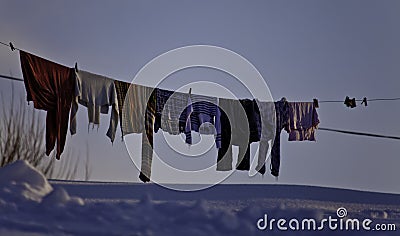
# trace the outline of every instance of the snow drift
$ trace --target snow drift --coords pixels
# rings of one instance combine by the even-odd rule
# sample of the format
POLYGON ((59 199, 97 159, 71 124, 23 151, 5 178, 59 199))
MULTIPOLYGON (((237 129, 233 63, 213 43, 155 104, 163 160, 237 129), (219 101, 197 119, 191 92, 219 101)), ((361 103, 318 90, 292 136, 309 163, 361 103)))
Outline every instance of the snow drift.
POLYGON ((43 174, 39 172, 27 162, 22 160, 19 160, 0 169, 0 181, 1 193, 0 197, 2 198, 6 197, 8 201, 23 200, 30 200, 40 202, 41 198, 53 190, 53 189, 43 174))
MULTIPOLYGON (((336 216, 336 210, 343 202, 318 201, 314 200, 261 197, 259 193, 255 199, 243 197, 244 192, 254 191, 248 186, 224 186, 223 190, 216 194, 217 199, 207 199, 208 191, 203 191, 188 193, 182 193, 187 199, 171 198, 177 193, 171 192, 169 199, 162 199, 165 189, 144 187, 152 185, 112 184, 96 184, 73 182, 67 182, 51 185, 43 175, 25 161, 18 161, 0 169, 0 235, 208 235, 323 235, 369 235, 365 232, 353 231, 314 231, 286 232, 274 230, 270 231, 262 231, 257 228, 257 222, 265 213, 274 218, 299 218, 305 217, 320 220, 329 216, 336 216), (111 198, 112 194, 107 194, 110 188, 117 187, 118 193, 113 196, 130 196, 121 199, 111 198), (84 198, 71 196, 66 189, 74 189, 76 195, 85 196, 84 198), (137 197, 131 196, 133 189, 137 197), (152 196, 158 197, 155 201, 152 196)), ((368 217, 380 223, 387 223, 396 222, 399 231, 400 210, 399 205, 387 205, 345 203, 349 214, 353 217, 368 217)), ((399 232, 375 232, 370 235, 394 235, 399 232)), ((342 194, 347 192, 338 190, 336 194, 342 194)), ((217 186, 214 191, 219 191, 217 186)))

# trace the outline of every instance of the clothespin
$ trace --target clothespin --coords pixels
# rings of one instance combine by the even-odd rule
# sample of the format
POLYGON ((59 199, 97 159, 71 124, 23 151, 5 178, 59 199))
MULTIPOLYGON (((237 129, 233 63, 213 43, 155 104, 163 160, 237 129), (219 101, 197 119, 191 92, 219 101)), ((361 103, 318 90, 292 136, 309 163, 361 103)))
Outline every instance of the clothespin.
POLYGON ((355 98, 351 99, 347 96, 346 97, 344 103, 347 107, 353 108, 356 107, 356 102, 355 98))
POLYGON ((363 105, 367 106, 367 99, 368 98, 364 97, 361 104, 365 104, 363 105))
POLYGON ((350 105, 350 99, 347 95, 344 102, 344 103, 348 108, 350 105))
POLYGON ((319 106, 318 99, 313 98, 315 99, 313 99, 314 106, 315 108, 319 108, 319 106))
POLYGON ((75 71, 78 72, 79 72, 77 62, 75 64, 75 71))
POLYGON ((13 45, 11 41, 9 44, 9 45, 12 51, 16 50, 15 49, 15 47, 13 45))

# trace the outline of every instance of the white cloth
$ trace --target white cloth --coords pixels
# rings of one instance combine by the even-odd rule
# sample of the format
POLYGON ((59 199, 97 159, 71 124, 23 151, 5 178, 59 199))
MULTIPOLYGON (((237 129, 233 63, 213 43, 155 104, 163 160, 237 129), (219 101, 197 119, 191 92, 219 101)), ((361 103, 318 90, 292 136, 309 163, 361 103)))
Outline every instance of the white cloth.
POLYGON ((112 106, 109 128, 106 135, 110 138, 113 143, 118 122, 118 105, 116 91, 114 84, 114 80, 103 76, 80 70, 79 72, 76 72, 75 99, 73 99, 70 117, 70 131, 72 135, 76 133, 76 115, 78 108, 78 103, 86 107, 87 107, 89 123, 97 124, 98 125, 100 121, 100 113, 108 114, 109 106, 112 106))

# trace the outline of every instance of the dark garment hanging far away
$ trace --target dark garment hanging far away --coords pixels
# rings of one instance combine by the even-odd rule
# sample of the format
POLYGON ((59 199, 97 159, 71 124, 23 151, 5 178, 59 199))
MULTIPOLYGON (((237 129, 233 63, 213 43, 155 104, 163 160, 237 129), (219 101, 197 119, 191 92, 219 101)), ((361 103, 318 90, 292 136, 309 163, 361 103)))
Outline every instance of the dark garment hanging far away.
POLYGON ((49 155, 54 148, 56 142, 57 140, 57 149, 56 158, 59 159, 64 148, 68 126, 68 121, 74 89, 75 77, 74 69, 63 66, 20 50, 20 59, 27 97, 27 101, 33 101, 35 108, 47 111, 46 122, 46 155, 49 155))
POLYGON ((280 137, 281 131, 287 127, 288 126, 289 106, 287 100, 284 98, 279 101, 275 102, 276 122, 276 128, 275 139, 272 147, 271 154, 271 164, 270 168, 271 170, 271 174, 276 177, 280 176, 279 175, 280 163, 280 137))
POLYGON ((259 109, 255 100, 244 99, 240 100, 224 99, 220 99, 219 103, 221 114, 220 118, 221 126, 221 147, 218 151, 217 171, 227 171, 232 170, 232 146, 231 144, 239 146, 238 162, 236 166, 237 170, 250 170, 250 143, 259 141, 260 139, 261 121, 259 109))

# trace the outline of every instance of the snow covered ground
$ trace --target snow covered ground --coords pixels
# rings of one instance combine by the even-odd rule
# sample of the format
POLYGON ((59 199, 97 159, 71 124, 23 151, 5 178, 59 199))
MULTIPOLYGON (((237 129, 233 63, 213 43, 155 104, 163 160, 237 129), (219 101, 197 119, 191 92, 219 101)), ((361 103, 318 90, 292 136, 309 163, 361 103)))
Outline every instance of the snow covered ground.
POLYGON ((49 181, 40 173, 26 162, 19 161, 0 169, 0 235, 383 235, 400 235, 400 195, 317 187, 280 185, 220 185, 204 190, 192 192, 180 192, 171 190, 152 184, 110 183, 49 181), (378 231, 377 228, 388 228, 396 226, 396 231, 378 231), (355 230, 356 222, 359 222, 360 230, 355 230), (295 227, 299 223, 297 231, 290 229, 295 227), (313 221, 317 226, 313 231, 313 221), (321 230, 317 229, 322 225, 321 230), (332 230, 336 226, 336 230, 332 230))

